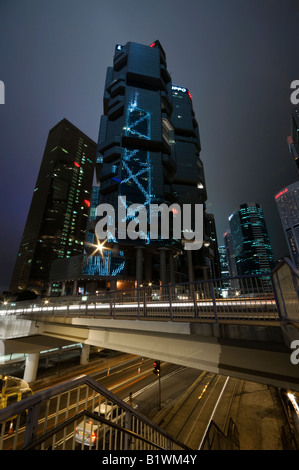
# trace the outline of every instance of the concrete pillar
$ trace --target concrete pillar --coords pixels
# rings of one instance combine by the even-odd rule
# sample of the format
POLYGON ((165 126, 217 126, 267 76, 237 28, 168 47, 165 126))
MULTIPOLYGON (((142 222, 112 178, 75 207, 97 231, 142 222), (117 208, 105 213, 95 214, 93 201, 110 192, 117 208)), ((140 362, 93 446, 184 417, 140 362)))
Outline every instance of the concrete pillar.
POLYGON ((193 282, 194 280, 193 264, 192 257, 192 251, 190 250, 186 250, 187 252, 188 270, 188 272, 189 282, 193 282))
POLYGON ((117 280, 115 279, 110 279, 110 291, 115 291, 117 288, 117 280))
POLYGON ((46 294, 46 296, 50 296, 51 295, 52 283, 49 283, 48 286, 46 294))
POLYGON ((77 295, 78 288, 77 284, 77 280, 75 280, 73 286, 73 295, 77 295))
POLYGON ((62 283, 62 287, 61 296, 64 296, 65 295, 66 287, 66 283, 64 280, 62 283))
POLYGON ((170 283, 175 283, 175 269, 174 262, 175 264, 174 255, 173 251, 170 251, 169 254, 169 279, 170 283))
POLYGON ((27 382, 32 382, 36 380, 37 371, 39 362, 39 352, 37 353, 28 354, 26 357, 25 365, 25 369, 23 379, 27 382))
POLYGON ((158 249, 160 254, 160 285, 165 285, 166 283, 166 252, 167 248, 164 248, 162 247, 158 249))
POLYGON ((145 258, 144 262, 145 268, 145 282, 147 283, 152 282, 153 277, 152 270, 152 253, 147 251, 145 254, 145 258))
POLYGON ((82 365, 87 364, 89 363, 90 345, 86 344, 82 344, 82 347, 80 359, 80 364, 82 365))
POLYGON ((143 265, 142 261, 143 259, 143 255, 142 250, 143 252, 144 247, 141 246, 137 246, 136 249, 136 283, 138 288, 143 282, 143 265))

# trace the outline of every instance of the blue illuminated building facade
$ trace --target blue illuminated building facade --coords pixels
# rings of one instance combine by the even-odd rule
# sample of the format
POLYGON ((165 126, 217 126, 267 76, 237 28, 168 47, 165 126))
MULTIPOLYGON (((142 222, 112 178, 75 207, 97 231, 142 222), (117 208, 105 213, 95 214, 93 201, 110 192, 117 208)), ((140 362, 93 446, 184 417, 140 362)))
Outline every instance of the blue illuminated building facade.
POLYGON ((236 264, 238 275, 254 275, 258 274, 269 273, 274 266, 274 262, 273 255, 264 217, 263 211, 259 204, 255 203, 249 203, 240 205, 229 218, 230 230, 232 238, 234 257, 236 264))
MULTIPOLYGON (((112 66, 107 69, 96 157, 96 173, 97 185, 93 188, 84 257, 81 261, 81 272, 78 271, 79 261, 75 259, 53 265, 51 280, 76 278, 73 294, 81 282, 86 293, 105 288, 125 288, 150 284, 163 285, 169 282, 180 282, 220 276, 220 268, 214 216, 206 213, 205 206, 207 196, 203 165, 200 157, 201 145, 190 92, 186 87, 173 85, 167 68, 165 52, 158 40, 150 45, 144 45, 131 42, 116 47, 112 66), (205 243, 200 250, 186 251, 181 238, 173 238, 171 231, 167 239, 151 237, 150 225, 151 205, 164 203, 168 205, 203 204, 203 234, 205 243), (109 219, 115 226, 115 232, 110 234, 101 253, 96 251, 95 229, 98 219, 96 210, 97 204, 108 204, 115 209, 114 220, 109 219), (145 208, 147 213, 147 231, 138 238, 123 237, 118 225, 119 221, 129 223, 133 217, 128 208, 133 204, 145 208)), ((194 227, 195 219, 190 225, 194 227)), ((66 291, 71 292, 67 285, 66 291)))
MULTIPOLYGON (((204 204, 207 199, 203 167, 200 157, 200 143, 198 127, 194 114, 191 94, 186 88, 173 85, 167 69, 165 52, 158 40, 150 45, 143 45, 131 42, 116 46, 113 65, 107 69, 104 97, 104 112, 101 118, 98 143, 96 170, 100 195, 99 200, 101 204, 110 203, 116 210, 115 220, 122 220, 123 212, 117 213, 119 200, 123 209, 127 209, 132 204, 139 204, 145 207, 150 219, 150 205, 166 203, 169 207, 172 203, 204 204)), ((205 261, 209 255, 207 248, 191 253, 188 258, 180 239, 151 239, 149 231, 137 240, 122 239, 116 229, 115 236, 110 236, 109 250, 104 250, 106 274, 114 286, 114 280, 133 281, 138 285, 146 283, 161 283, 192 280, 206 275, 207 268, 205 261)), ((90 256, 85 268, 85 272, 95 272, 98 265, 98 274, 103 273, 103 261, 93 259, 99 256, 90 256)), ((131 213, 127 213, 127 223, 131 213)))

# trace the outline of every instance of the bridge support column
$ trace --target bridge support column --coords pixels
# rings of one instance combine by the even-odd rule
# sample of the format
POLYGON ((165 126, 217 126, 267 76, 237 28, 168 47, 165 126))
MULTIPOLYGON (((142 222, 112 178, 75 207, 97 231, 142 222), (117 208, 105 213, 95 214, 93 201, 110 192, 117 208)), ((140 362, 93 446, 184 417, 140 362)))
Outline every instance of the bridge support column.
POLYGON ((66 282, 64 281, 63 280, 62 285, 61 296, 64 296, 66 292, 66 282))
POLYGON ((74 296, 77 295, 78 288, 77 284, 77 280, 75 280, 73 286, 73 294, 74 296))
POLYGON ((175 283, 175 269, 174 265, 175 261, 174 259, 174 255, 173 251, 170 251, 169 254, 169 279, 170 283, 175 283))
POLYGON ((80 364, 82 365, 87 364, 89 363, 90 345, 86 344, 82 344, 82 349, 80 359, 80 364))
POLYGON ((187 250, 187 256, 188 268, 188 272, 189 282, 194 282, 194 276, 193 265, 192 256, 192 252, 191 250, 187 250))
POLYGON ((160 254, 160 285, 166 286, 166 254, 167 248, 161 247, 162 248, 158 248, 158 250, 160 254))
POLYGON ((26 357, 25 365, 25 369, 23 379, 27 382, 32 382, 36 380, 37 371, 39 362, 39 352, 37 353, 28 354, 26 357))
POLYGON ((52 287, 52 283, 49 283, 47 289, 46 296, 50 296, 51 294, 52 287))
POLYGON ((152 280, 152 253, 148 252, 146 252, 145 255, 145 263, 144 261, 145 267, 145 282, 150 283, 152 280))
POLYGON ((140 287, 141 283, 142 284, 143 280, 142 271, 143 273, 142 266, 143 268, 142 263, 143 256, 142 252, 144 248, 145 247, 139 246, 137 246, 136 249, 137 254, 136 255, 136 287, 140 287))

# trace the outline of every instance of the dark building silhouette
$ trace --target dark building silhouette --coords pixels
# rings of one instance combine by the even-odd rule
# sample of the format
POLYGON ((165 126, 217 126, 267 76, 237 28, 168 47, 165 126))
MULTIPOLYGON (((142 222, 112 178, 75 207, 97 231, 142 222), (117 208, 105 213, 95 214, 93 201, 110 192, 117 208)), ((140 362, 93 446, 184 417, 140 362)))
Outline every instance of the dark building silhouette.
POLYGON ((10 290, 16 292, 23 290, 33 290, 39 293, 44 293, 47 288, 51 265, 54 260, 66 258, 83 253, 87 222, 90 204, 90 199, 96 154, 96 145, 93 141, 66 119, 64 119, 50 130, 45 149, 30 208, 11 281, 10 290))
MULTIPOLYGON (((200 158, 201 145, 190 92, 187 88, 173 85, 167 68, 165 52, 158 40, 148 46, 131 42, 116 46, 112 67, 107 69, 97 150, 96 167, 97 187, 94 188, 85 246, 85 254, 68 260, 59 260, 53 263, 50 279, 52 283, 59 282, 63 284, 62 292, 93 292, 104 288, 131 287, 136 285, 163 284, 170 282, 180 282, 221 276, 214 216, 206 213, 205 206, 207 195, 203 164, 200 158), (201 249, 189 251, 185 249, 185 241, 182 233, 175 237, 171 224, 184 204, 203 206, 202 222, 204 243, 201 249), (169 236, 163 238, 160 233, 154 238, 150 223, 153 212, 152 204, 165 204, 169 210, 169 236), (98 242, 95 232, 98 220, 95 207, 98 203, 114 208, 114 213, 107 216, 107 229, 109 242, 104 236, 105 245, 100 254, 95 250, 98 242), (129 208, 133 204, 146 208, 147 216, 145 227, 139 228, 139 236, 133 239, 123 232, 133 219, 129 208)), ((197 224, 192 210, 191 229, 197 224)), ((165 216, 158 213, 159 223, 165 216)))
MULTIPOLYGON (((171 78, 167 70, 166 56, 159 40, 148 46, 130 42, 125 45, 116 45, 113 66, 107 69, 104 97, 104 113, 101 119, 98 144, 97 163, 97 177, 100 190, 100 202, 111 204, 116 210, 115 221, 122 220, 128 223, 130 219, 128 213, 125 220, 122 212, 128 209, 131 204, 142 204, 147 210, 150 219, 150 204, 177 204, 181 207, 185 204, 205 204, 207 197, 203 166, 200 156, 200 142, 198 128, 194 113, 191 94, 186 88, 172 85, 171 78), (119 205, 122 211, 120 215, 119 205)), ((207 253, 202 249, 193 251, 188 256, 180 238, 173 237, 153 239, 149 230, 143 238, 134 240, 122 237, 117 227, 110 239, 109 247, 113 251, 105 252, 101 259, 91 256, 85 266, 85 273, 94 272, 98 265, 98 273, 103 274, 104 265, 110 269, 105 273, 110 280, 136 280, 138 286, 143 283, 184 281, 206 277, 210 270, 206 263, 207 253)))
POLYGON ((299 181, 296 182, 282 189, 276 194, 275 199, 283 228, 292 261, 299 270, 299 181))
POLYGON ((291 157, 293 158, 297 169, 298 175, 299 173, 299 108, 294 108, 291 114, 291 136, 288 137, 287 140, 291 157))
POLYGON ((274 265, 274 261, 271 246, 262 209, 258 203, 246 203, 239 206, 229 218, 230 229, 232 237, 234 256, 238 275, 255 275, 270 272, 274 265))

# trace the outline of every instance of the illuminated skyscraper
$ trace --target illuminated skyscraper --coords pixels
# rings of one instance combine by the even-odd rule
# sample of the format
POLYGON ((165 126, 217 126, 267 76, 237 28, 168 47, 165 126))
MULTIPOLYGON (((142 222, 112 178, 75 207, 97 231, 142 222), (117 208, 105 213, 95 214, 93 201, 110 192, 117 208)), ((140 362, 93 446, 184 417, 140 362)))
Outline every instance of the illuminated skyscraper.
POLYGON ((296 267, 299 269, 299 181, 298 181, 284 188, 276 194, 275 199, 278 209, 281 221, 285 235, 292 260, 296 267))
POLYGON ((188 257, 189 261, 189 272, 187 268, 187 256, 180 239, 175 239, 170 235, 168 239, 153 238, 149 230, 141 237, 135 240, 123 236, 117 223, 130 221, 132 217, 127 211, 131 204, 142 204, 147 210, 148 223, 150 218, 150 205, 166 203, 169 207, 172 203, 204 204, 206 200, 206 192, 202 162, 199 157, 200 143, 197 123, 194 114, 191 95, 186 88, 173 86, 167 68, 165 52, 158 40, 148 46, 129 42, 125 45, 116 45, 113 66, 107 69, 104 97, 104 113, 101 119, 98 144, 97 161, 97 177, 100 188, 100 204, 111 204, 115 209, 115 233, 111 234, 109 246, 112 251, 104 251, 102 259, 89 258, 84 269, 87 274, 89 269, 94 272, 97 265, 98 274, 105 274, 112 283, 116 280, 136 281, 138 286, 145 282, 171 282, 177 280, 187 280, 191 271, 198 277, 205 261, 203 250, 188 257))
POLYGON ((233 244, 232 237, 230 231, 226 231, 223 236, 224 240, 224 244, 226 253, 226 257, 228 266, 229 276, 232 277, 237 277, 238 275, 234 254, 233 244))
POLYGON ((46 292, 51 263, 55 260, 66 258, 83 253, 87 222, 90 204, 90 199, 96 154, 96 144, 88 137, 67 120, 63 120, 50 130, 25 227, 10 286, 11 291, 15 292, 26 289, 31 289, 39 293, 46 292))
POLYGON ((290 154, 293 159, 294 159, 298 173, 299 173, 299 108, 294 108, 291 115, 291 134, 292 135, 287 138, 289 149, 290 154))
POLYGON ((254 275, 269 272, 274 267, 274 263, 272 251, 262 209, 259 204, 255 203, 241 204, 229 218, 230 229, 232 237, 234 256, 238 273, 238 275, 254 275))
MULTIPOLYGON (((97 150, 96 167, 98 187, 94 188, 86 241, 95 246, 85 245, 85 255, 76 259, 56 261, 51 272, 51 282, 65 285, 64 291, 76 293, 78 285, 85 293, 109 287, 113 289, 117 287, 125 288, 136 285, 186 281, 219 276, 219 260, 214 217, 203 210, 203 232, 205 247, 187 253, 182 242, 182 233, 177 237, 173 236, 172 221, 183 204, 204 206, 207 197, 203 166, 200 156, 200 140, 190 92, 185 87, 173 86, 167 69, 165 52, 157 40, 149 46, 129 42, 125 45, 116 45, 113 66, 107 69, 103 103, 103 114, 101 118, 97 150), (178 205, 169 212, 169 237, 154 236, 150 224, 153 204, 178 205), (97 240, 95 234, 98 218, 96 212, 97 203, 114 209, 113 213, 107 215, 107 229, 109 241, 104 237, 99 240, 105 244, 101 252, 96 251, 97 240), (137 228, 139 236, 133 240, 125 231, 131 222, 139 218, 128 209, 133 205, 146 209, 146 224, 137 228), (72 279, 75 287, 70 286, 72 279)), ((190 223, 193 230, 195 222, 194 217, 190 223)))

